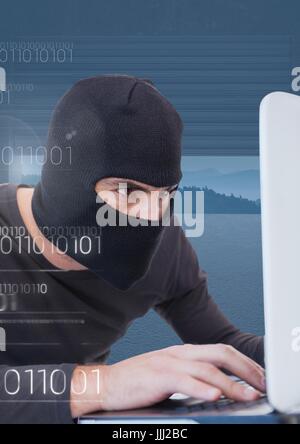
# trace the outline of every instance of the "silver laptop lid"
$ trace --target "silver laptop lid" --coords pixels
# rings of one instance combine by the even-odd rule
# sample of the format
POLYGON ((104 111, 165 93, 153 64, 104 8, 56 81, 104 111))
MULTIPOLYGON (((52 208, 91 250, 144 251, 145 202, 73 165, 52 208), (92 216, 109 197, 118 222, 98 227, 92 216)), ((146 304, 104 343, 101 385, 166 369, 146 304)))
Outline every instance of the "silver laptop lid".
POLYGON ((300 97, 292 94, 281 92, 275 92, 268 95, 262 100, 260 108, 260 164, 261 186, 262 223, 263 273, 266 337, 265 341, 266 355, 267 389, 270 402, 278 411, 287 412, 300 410, 300 225, 300 97))

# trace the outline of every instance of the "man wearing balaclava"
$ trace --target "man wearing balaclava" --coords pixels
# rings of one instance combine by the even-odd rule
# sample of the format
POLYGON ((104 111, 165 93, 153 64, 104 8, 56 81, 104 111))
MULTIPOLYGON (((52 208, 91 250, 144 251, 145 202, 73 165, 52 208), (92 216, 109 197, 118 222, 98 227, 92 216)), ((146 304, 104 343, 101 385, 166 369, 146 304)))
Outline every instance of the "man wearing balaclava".
POLYGON ((2 237, 1 271, 2 293, 14 308, 1 314, 7 337, 6 352, 0 354, 0 422, 71 423, 79 416, 99 410, 107 411, 143 407, 162 400, 177 392, 208 400, 217 400, 222 394, 241 401, 256 399, 265 388, 263 365, 263 338, 238 331, 222 314, 208 293, 206 274, 199 266, 196 256, 181 227, 174 223, 173 195, 181 179, 180 167, 182 122, 175 109, 150 81, 129 76, 107 75, 83 80, 75 84, 58 102, 50 123, 47 142, 47 153, 40 180, 35 188, 22 185, 4 184, 0 186, 0 222, 2 237), (133 320, 144 315, 153 307, 174 329, 185 344, 136 356, 112 365, 104 364, 111 346, 124 334, 133 320), (245 380, 252 386, 251 390, 230 380, 223 368, 245 380), (142 192, 146 198, 139 204, 129 195, 142 192), (151 196, 151 206, 146 208, 151 196), (153 207, 159 210, 153 215, 153 207))

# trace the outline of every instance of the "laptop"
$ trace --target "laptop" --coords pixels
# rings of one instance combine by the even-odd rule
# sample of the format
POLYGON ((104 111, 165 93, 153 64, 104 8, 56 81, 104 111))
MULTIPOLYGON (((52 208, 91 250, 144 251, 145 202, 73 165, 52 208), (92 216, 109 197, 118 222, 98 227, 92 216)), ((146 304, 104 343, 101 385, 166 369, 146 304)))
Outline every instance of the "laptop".
POLYGON ((265 323, 265 354, 267 389, 267 395, 254 402, 237 402, 224 397, 214 402, 207 402, 180 394, 175 394, 170 398, 151 407, 127 411, 101 412, 85 416, 79 419, 79 423, 153 423, 191 423, 208 422, 207 418, 231 418, 248 418, 248 422, 269 422, 277 422, 273 419, 282 415, 297 418, 300 413, 300 239, 300 209, 298 192, 300 192, 300 96, 283 92, 274 92, 264 97, 260 106, 260 156, 263 276, 265 323))

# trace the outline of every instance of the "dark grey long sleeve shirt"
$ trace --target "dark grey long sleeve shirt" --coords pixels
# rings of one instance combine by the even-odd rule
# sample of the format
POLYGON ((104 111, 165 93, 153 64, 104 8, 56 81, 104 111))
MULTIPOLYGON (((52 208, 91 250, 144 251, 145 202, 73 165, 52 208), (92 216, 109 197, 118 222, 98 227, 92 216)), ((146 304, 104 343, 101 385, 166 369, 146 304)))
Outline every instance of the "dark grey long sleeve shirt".
POLYGON ((196 255, 180 227, 168 227, 165 231, 162 240, 146 275, 128 291, 119 291, 87 270, 81 271, 63 271, 55 267, 37 250, 24 226, 16 201, 16 185, 2 184, 0 190, 0 325, 6 334, 6 351, 0 351, 0 423, 72 423, 69 401, 72 372, 78 363, 104 362, 113 343, 124 335, 131 322, 153 308, 172 326, 184 342, 199 344, 223 342, 233 346, 263 365, 263 338, 241 332, 230 323, 220 311, 208 293, 206 273, 199 267, 196 255))

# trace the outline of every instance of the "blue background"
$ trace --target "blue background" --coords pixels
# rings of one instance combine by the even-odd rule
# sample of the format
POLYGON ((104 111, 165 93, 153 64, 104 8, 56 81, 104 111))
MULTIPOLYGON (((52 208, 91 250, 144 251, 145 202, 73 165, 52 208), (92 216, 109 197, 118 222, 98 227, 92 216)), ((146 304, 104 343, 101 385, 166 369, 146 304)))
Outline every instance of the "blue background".
MULTIPOLYGON (((0 117, 9 116, 13 119, 12 127, 20 125, 18 137, 44 143, 50 113, 59 97, 78 79, 96 74, 118 72, 151 78, 181 113, 185 124, 183 151, 186 156, 258 156, 258 108, 261 98, 270 91, 279 90, 291 91, 291 68, 300 65, 300 35, 299 28, 300 2, 296 0, 146 0, 89 0, 47 1, 1 1, 0 42, 24 41, 41 42, 49 41, 70 42, 74 47, 72 63, 20 63, 10 60, 0 65, 5 67, 10 84, 33 84, 33 91, 11 91, 11 103, 0 107, 0 117)), ((194 242, 201 266, 208 272, 210 290, 226 313, 240 328, 263 334, 263 315, 260 237, 260 215, 206 215, 204 237, 194 242)), ((116 343, 110 360, 117 360, 130 355, 165 346, 179 341, 176 335, 152 312, 132 325, 126 337, 116 343)), ((12 172, 1 167, 1 181, 8 181, 12 172)))

